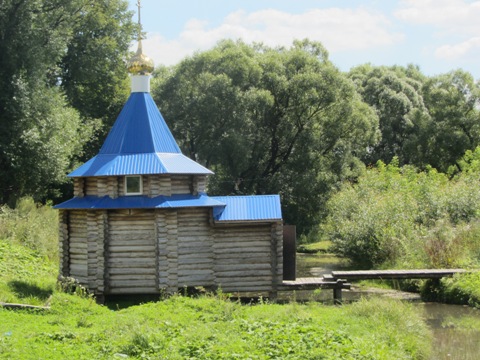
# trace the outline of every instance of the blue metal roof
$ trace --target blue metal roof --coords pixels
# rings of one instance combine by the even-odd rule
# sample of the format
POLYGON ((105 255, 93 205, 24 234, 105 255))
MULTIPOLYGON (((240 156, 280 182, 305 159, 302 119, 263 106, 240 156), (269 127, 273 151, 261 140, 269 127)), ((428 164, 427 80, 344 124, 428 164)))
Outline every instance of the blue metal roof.
POLYGON ((202 174, 206 175, 214 173, 182 154, 164 153, 150 153, 148 154, 140 154, 118 155, 100 154, 90 160, 69 174, 69 177, 107 176, 135 175, 158 174, 202 174))
POLYGON ((167 208, 208 207, 213 208, 213 215, 216 222, 224 222, 261 221, 282 220, 280 197, 276 195, 242 196, 219 196, 211 197, 203 193, 198 195, 183 194, 168 196, 158 196, 153 198, 145 196, 123 196, 113 199, 108 196, 99 197, 95 196, 75 197, 58 205, 54 206, 55 209, 88 209, 92 210, 119 209, 144 209, 167 208))
POLYGON ((105 176, 137 175, 152 174, 212 174, 214 173, 189 158, 183 155, 168 127, 149 93, 133 92, 130 96, 107 137, 98 155, 91 159, 68 175, 70 177, 105 176))
POLYGON ((124 196, 113 199, 108 196, 99 197, 95 196, 75 197, 58 205, 54 206, 55 209, 91 209, 95 210, 106 209, 143 209, 166 208, 204 207, 219 207, 223 208, 225 204, 204 194, 200 194, 196 196, 188 194, 179 195, 150 197, 144 196, 124 196))
POLYGON ((224 208, 220 207, 214 208, 213 213, 214 219, 219 222, 238 221, 262 221, 281 220, 282 218, 280 199, 279 195, 259 195, 255 196, 215 196, 211 198, 227 205, 224 208))
POLYGON ((127 154, 150 153, 182 153, 152 98, 149 93, 131 93, 128 99, 100 150, 99 154, 127 154))

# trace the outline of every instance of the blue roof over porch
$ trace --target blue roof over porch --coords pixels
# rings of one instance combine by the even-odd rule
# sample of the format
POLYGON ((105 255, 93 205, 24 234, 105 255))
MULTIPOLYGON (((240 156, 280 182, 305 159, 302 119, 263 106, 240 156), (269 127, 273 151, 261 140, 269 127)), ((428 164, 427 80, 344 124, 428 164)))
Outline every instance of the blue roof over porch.
POLYGON ((150 197, 146 196, 122 196, 114 199, 107 196, 99 197, 95 196, 75 197, 58 205, 53 207, 57 209, 80 210, 136 209, 157 209, 199 207, 208 207, 213 208, 213 216, 215 221, 220 222, 265 221, 280 221, 282 218, 280 199, 278 195, 236 196, 223 196, 211 197, 205 194, 194 195, 186 194, 178 194, 180 195, 150 197))

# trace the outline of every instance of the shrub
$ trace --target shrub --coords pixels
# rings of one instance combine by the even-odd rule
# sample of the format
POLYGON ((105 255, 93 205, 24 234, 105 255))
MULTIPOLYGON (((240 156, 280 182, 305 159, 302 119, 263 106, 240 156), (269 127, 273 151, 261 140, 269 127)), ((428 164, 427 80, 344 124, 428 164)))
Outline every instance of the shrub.
POLYGON ((322 235, 333 242, 333 250, 339 255, 350 259, 355 267, 361 268, 384 267, 442 267, 473 266, 479 262, 480 242, 478 219, 480 214, 480 179, 471 173, 460 175, 450 180, 447 176, 430 168, 422 173, 410 166, 398 167, 395 161, 388 165, 379 162, 375 168, 370 169, 354 184, 348 183, 330 199, 327 205, 329 216, 321 226, 322 235))
POLYGON ((473 272, 475 273, 461 274, 457 274, 450 278, 446 278, 439 280, 427 280, 421 290, 422 298, 427 301, 439 301, 454 304, 469 305, 480 308, 480 272, 473 272))

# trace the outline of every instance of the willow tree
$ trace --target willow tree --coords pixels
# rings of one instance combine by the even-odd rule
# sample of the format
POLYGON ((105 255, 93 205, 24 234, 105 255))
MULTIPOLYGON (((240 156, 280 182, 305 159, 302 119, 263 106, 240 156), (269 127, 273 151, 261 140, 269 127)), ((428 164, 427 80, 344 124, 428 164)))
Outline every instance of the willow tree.
POLYGON ((306 40, 294 42, 291 48, 271 48, 260 44, 248 45, 240 41, 222 41, 214 48, 186 59, 173 68, 158 71, 154 96, 183 151, 192 158, 204 164, 217 174, 210 179, 209 192, 213 194, 252 194, 281 193, 285 216, 288 222, 297 224, 302 232, 308 232, 318 220, 322 207, 330 192, 344 178, 355 175, 360 166, 358 159, 377 139, 378 119, 370 107, 361 101, 352 84, 329 60, 327 52, 321 44, 306 40))
POLYGON ((364 160, 368 163, 374 163, 379 160, 389 163, 394 157, 398 158, 400 165, 409 164, 425 169, 429 165, 441 171, 446 171, 468 150, 474 150, 480 143, 480 87, 469 73, 459 70, 432 77, 425 76, 414 66, 402 67, 398 66, 386 67, 375 67, 367 64, 352 69, 349 74, 363 100, 373 107, 379 115, 382 138, 378 144, 371 148, 364 160))

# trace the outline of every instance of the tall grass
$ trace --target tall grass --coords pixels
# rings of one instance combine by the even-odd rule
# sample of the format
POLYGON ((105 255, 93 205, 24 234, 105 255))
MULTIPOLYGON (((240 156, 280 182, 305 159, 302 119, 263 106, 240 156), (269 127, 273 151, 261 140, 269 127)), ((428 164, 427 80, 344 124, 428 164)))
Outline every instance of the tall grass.
POLYGON ((453 304, 467 304, 473 307, 480 309, 480 272, 473 272, 475 273, 463 274, 458 274, 453 277, 434 281, 430 280, 423 284, 421 291, 422 297, 425 301, 436 301, 453 304))
POLYGON ((36 204, 32 198, 27 197, 19 200, 13 209, 5 205, 0 208, 0 239, 6 241, 16 244, 20 244, 37 252, 40 256, 45 257, 52 261, 57 261, 58 255, 58 216, 56 211, 52 209, 50 205, 42 205, 36 204))
POLYGON ((14 209, 4 206, 0 208, 0 302, 26 303, 37 305, 43 305, 54 292, 58 270, 58 215, 49 205, 36 205, 32 198, 22 198, 14 209))

